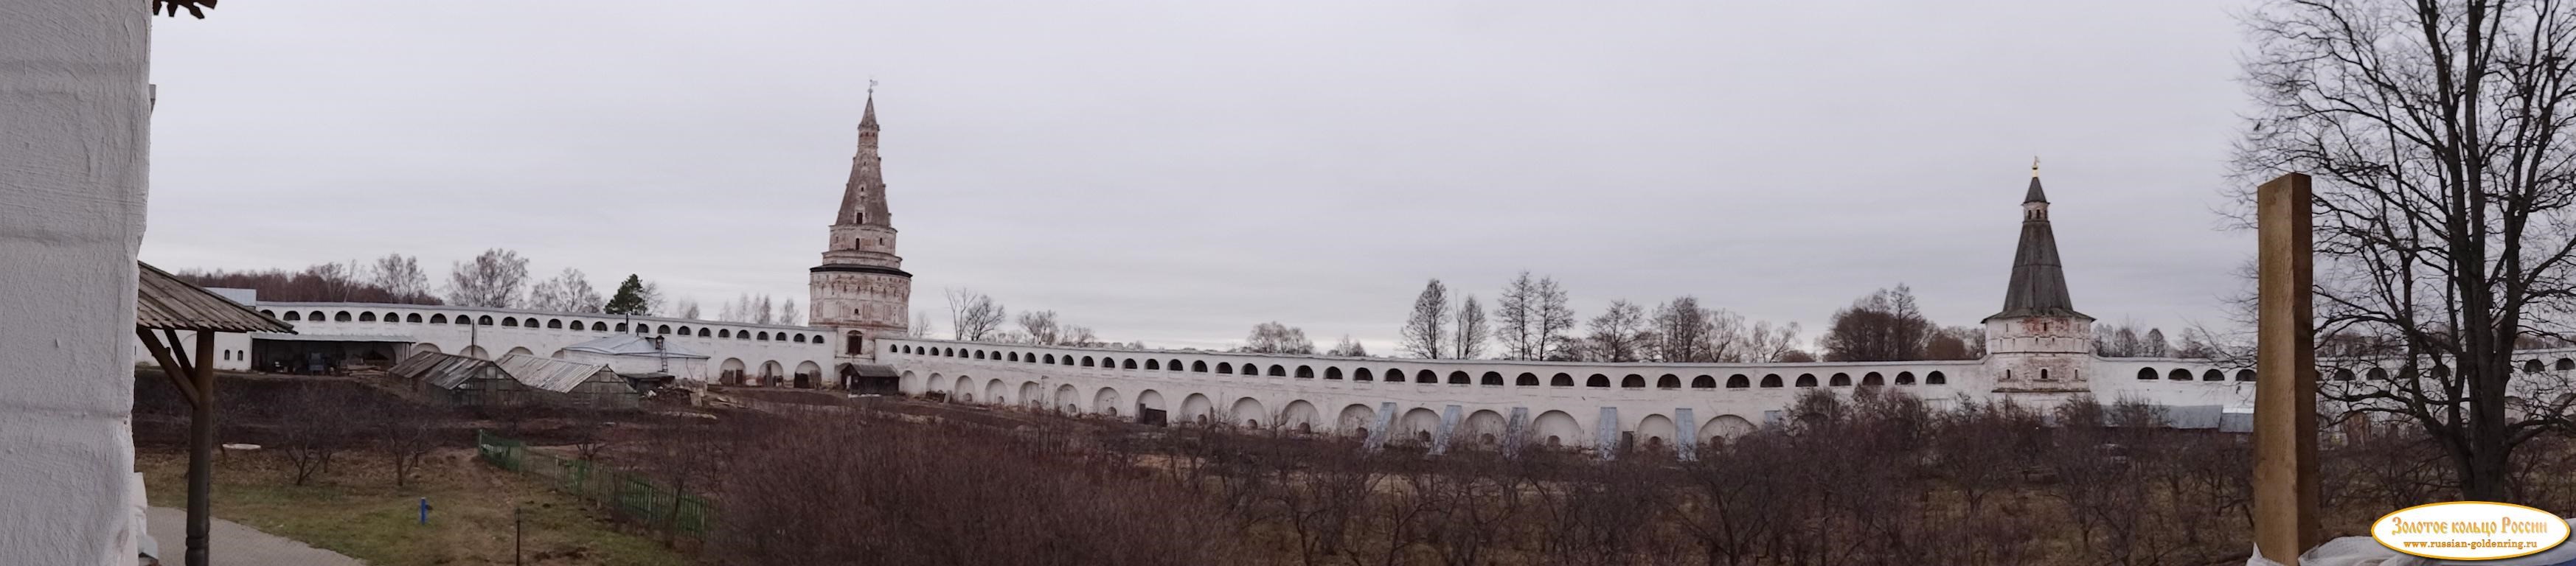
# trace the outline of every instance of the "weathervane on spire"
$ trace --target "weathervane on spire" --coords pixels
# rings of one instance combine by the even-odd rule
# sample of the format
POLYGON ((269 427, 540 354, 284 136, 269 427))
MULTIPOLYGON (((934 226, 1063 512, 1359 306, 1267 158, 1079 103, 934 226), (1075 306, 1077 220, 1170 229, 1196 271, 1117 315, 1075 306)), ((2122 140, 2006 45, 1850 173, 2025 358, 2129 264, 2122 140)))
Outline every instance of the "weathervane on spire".
POLYGON ((2033 163, 2031 169, 2032 175, 2034 178, 2038 177, 2040 166, 2040 161, 2039 157, 2035 155, 2033 159, 2033 163))
POLYGON ((867 92, 872 97, 874 89, 878 86, 878 81, 872 77, 868 81, 869 86, 867 92))

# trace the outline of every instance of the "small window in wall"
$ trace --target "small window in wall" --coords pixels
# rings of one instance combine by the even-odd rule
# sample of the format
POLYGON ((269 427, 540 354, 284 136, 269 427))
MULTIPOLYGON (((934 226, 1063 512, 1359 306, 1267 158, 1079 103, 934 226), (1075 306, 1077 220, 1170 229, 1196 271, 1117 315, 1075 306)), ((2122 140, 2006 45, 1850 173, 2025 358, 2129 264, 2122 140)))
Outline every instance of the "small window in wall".
POLYGON ((859 331, 849 331, 847 334, 846 354, 851 355, 861 355, 864 350, 863 346, 864 342, 862 333, 859 331))

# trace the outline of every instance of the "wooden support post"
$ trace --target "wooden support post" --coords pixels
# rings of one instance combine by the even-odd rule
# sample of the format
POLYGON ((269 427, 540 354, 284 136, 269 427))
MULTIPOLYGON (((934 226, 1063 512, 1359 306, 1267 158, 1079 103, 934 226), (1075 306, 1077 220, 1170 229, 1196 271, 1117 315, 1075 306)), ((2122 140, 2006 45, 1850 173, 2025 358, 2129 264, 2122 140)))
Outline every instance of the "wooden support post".
POLYGON ((205 566, 209 563, 211 518, 211 471, 214 443, 214 413, 215 333, 199 329, 196 334, 196 361, 190 368, 195 387, 194 394, 199 396, 191 420, 188 508, 186 529, 187 547, 185 558, 187 566, 205 566))
POLYGON ((2258 332, 2253 439, 2254 443, 2253 498, 2256 547, 2264 558, 2290 566, 2297 566, 2300 553, 2320 543, 2318 516, 2315 356, 2313 345, 2311 179, 2305 174, 2291 173, 2265 183, 2257 189, 2258 257, 2258 332))

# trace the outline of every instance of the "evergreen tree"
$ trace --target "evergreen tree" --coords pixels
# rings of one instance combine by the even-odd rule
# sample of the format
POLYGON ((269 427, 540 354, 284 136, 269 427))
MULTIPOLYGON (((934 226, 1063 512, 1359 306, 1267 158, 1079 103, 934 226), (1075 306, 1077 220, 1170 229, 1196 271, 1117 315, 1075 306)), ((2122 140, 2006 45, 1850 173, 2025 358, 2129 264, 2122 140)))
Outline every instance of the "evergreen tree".
POLYGON ((621 283, 615 295, 607 304, 605 310, 607 314, 643 315, 650 314, 645 285, 638 275, 631 274, 626 280, 621 283))

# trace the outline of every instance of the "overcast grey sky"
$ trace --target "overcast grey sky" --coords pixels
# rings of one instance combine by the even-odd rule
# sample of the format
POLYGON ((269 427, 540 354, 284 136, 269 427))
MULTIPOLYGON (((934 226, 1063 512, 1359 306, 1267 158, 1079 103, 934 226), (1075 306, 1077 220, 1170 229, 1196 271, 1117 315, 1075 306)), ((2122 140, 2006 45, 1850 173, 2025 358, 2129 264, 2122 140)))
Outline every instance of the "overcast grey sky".
POLYGON ((976 287, 1017 310, 1046 307, 1109 338, 1173 347, 1226 345, 1263 320, 1299 326, 1323 345, 1346 333, 1388 353, 1413 296, 1430 277, 1486 299, 1518 269, 1556 276, 1587 317, 1615 297, 1650 303, 1686 293, 1757 319, 1800 321, 1813 336, 1833 310, 1879 287, 1909 283, 1938 323, 1968 325, 2000 308, 2030 157, 2040 155, 2077 308, 2106 321, 2220 322, 2217 301, 2240 287, 2230 273, 2251 255, 2251 233, 2220 230, 2217 217, 2240 94, 2238 2, 1540 2, 821 2, 458 1, 398 3, 280 0, 225 5, 205 19, 157 22, 151 219, 142 258, 165 268, 269 268, 413 253, 442 281, 448 265, 492 246, 522 251, 541 275, 577 266, 605 289, 630 272, 712 305, 746 292, 803 298, 845 178, 868 78, 876 77, 891 206, 919 310, 946 317, 942 288, 976 287))

